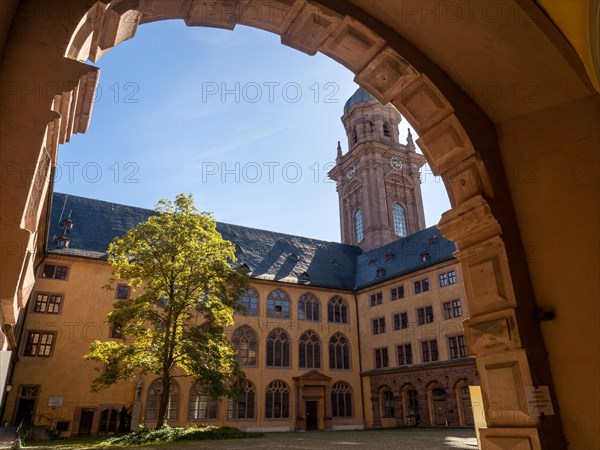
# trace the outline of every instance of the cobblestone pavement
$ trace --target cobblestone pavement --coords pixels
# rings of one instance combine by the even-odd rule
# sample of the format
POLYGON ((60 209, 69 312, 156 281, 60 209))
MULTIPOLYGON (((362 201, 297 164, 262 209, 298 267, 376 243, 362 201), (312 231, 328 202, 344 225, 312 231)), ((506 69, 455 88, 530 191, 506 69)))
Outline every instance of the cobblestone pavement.
POLYGON ((174 443, 162 446, 156 446, 144 447, 148 450, 188 450, 194 448, 229 449, 293 449, 301 450, 308 449, 319 449, 323 450, 338 449, 374 449, 378 450, 443 449, 477 449, 477 443, 474 430, 468 429, 390 429, 386 430, 350 431, 294 433, 269 433, 263 438, 202 442, 203 441, 174 443))

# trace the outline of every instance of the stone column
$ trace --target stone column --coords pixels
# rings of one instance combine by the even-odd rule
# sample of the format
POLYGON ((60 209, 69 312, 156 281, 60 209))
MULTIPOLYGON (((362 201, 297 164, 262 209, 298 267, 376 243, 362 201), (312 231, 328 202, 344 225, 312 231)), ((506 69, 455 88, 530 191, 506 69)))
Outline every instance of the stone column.
POLYGON ((371 398, 373 413, 373 428, 382 428, 381 415, 381 411, 380 398, 378 392, 380 388, 378 385, 371 383, 371 398))
POLYGON ((393 391, 394 399, 394 412, 396 420, 396 426, 400 427, 405 425, 402 392, 398 391, 393 391))
POLYGON ((329 400, 331 397, 331 388, 329 385, 323 387, 324 395, 323 401, 324 403, 324 426, 326 430, 331 429, 331 422, 333 414, 332 413, 331 403, 329 400))
POLYGON ((439 226, 444 235, 455 242, 459 250, 455 254, 461 264, 470 316, 464 323, 465 336, 470 355, 477 355, 477 368, 480 376, 488 429, 480 429, 482 448, 541 448, 538 432, 539 418, 530 414, 527 401, 527 390, 534 386, 527 353, 521 342, 521 331, 517 324, 518 310, 500 226, 492 214, 489 205, 482 196, 475 196, 444 214, 439 226))

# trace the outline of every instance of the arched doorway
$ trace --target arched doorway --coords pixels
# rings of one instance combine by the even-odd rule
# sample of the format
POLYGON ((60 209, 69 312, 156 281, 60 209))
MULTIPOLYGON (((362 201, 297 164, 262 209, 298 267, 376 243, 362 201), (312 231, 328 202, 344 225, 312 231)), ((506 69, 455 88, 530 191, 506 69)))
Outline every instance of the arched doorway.
POLYGON ((445 390, 438 385, 429 389, 431 416, 431 422, 432 426, 441 427, 448 427, 448 413, 447 394, 445 390))
POLYGON ((418 392, 413 385, 408 385, 402 388, 402 395, 404 415, 404 425, 408 427, 413 427, 419 425, 421 421, 421 417, 419 403, 418 392))
POLYGON ((470 426, 474 425, 474 419, 469 386, 467 380, 460 380, 455 386, 454 390, 459 418, 459 422, 461 426, 470 426))
MULTIPOLYGON (((553 386, 538 323, 531 314, 521 312, 536 309, 527 274, 527 267, 507 191, 493 125, 470 99, 439 68, 407 42, 355 7, 297 1, 281 3, 286 13, 277 19, 249 24, 280 34, 285 43, 308 53, 322 51, 357 72, 357 81, 383 102, 392 101, 421 134, 421 143, 434 170, 444 178, 453 206, 440 225, 443 232, 457 243, 468 287, 469 304, 473 317, 468 324, 471 351, 477 356, 487 405, 498 405, 500 412, 495 427, 508 429, 528 419, 527 438, 538 442, 537 419, 529 419, 524 388, 533 385, 532 371, 538 384, 553 386), (514 289, 511 275, 521 273, 518 292, 514 289), (497 386, 509 386, 514 395, 506 398, 497 386), (490 339, 489 330, 493 330, 494 346, 485 345, 490 339)), ((188 24, 232 28, 237 23, 248 23, 248 16, 210 14, 185 2, 144 2, 128 1, 108 4, 82 2, 63 9, 63 15, 52 21, 38 21, 39 29, 32 28, 17 37, 27 41, 27 33, 40 32, 51 42, 43 51, 29 44, 29 60, 13 70, 30 81, 57 82, 56 96, 43 101, 8 99, 4 111, 26 127, 2 133, 2 147, 23 150, 3 156, 3 162, 13 167, 26 167, 21 178, 2 194, 3 234, 11 236, 15 245, 3 262, 3 319, 9 326, 16 323, 15 305, 22 306, 29 293, 38 227, 48 189, 47 180, 59 143, 67 141, 72 133, 85 131, 91 109, 83 94, 94 84, 97 73, 92 67, 77 63, 75 59, 95 58, 134 34, 139 22, 183 17, 188 24)), ((561 436, 560 421, 557 416, 545 418, 541 425, 544 436, 561 436)), ((17 78, 12 70, 3 72, 3 79, 9 83, 17 78)), ((33 8, 22 12, 25 20, 35 13, 36 2, 32 2, 33 8)))
POLYGON ((98 429, 98 434, 109 434, 114 433, 118 430, 119 418, 119 411, 115 408, 106 408, 101 411, 100 415, 100 419, 98 429))

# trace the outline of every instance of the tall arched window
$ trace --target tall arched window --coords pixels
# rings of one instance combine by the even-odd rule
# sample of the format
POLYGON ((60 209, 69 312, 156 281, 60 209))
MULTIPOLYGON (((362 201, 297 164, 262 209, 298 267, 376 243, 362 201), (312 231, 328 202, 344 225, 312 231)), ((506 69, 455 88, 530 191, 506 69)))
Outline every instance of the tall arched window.
POLYGON ((358 129, 354 128, 352 134, 353 143, 356 144, 358 141, 358 135, 357 130, 358 129))
MULTIPOLYGON (((163 391, 163 385, 160 379, 154 382, 150 387, 148 393, 148 397, 146 409, 146 419, 150 421, 156 420, 158 417, 158 413, 160 402, 160 396, 163 391)), ((177 385, 173 382, 171 382, 167 407, 167 412, 166 416, 168 420, 173 420, 177 419, 178 397, 178 390, 177 385)))
POLYGON ((289 299, 287 295, 283 290, 279 289, 275 289, 270 293, 268 297, 267 308, 267 316, 271 317, 289 319, 290 317, 290 303, 289 299))
POLYGON ((345 336, 338 332, 332 336, 329 342, 329 365, 330 369, 343 369, 345 370, 350 369, 349 348, 348 340, 345 336))
POLYGON ((388 389, 382 390, 381 397, 382 413, 382 417, 386 418, 395 417, 395 413, 394 398, 392 391, 388 389))
POLYGON ((256 334, 250 326, 245 325, 236 329, 233 334, 232 342, 236 349, 237 360, 240 366, 256 366, 257 344, 256 334))
POLYGON ((384 136, 389 137, 391 136, 391 132, 389 124, 386 122, 384 122, 383 125, 383 132, 384 136))
POLYGON ((320 340, 314 331, 310 330, 301 335, 299 342, 299 367, 307 369, 320 369, 321 365, 320 340))
POLYGON ((406 218, 405 209, 398 203, 394 203, 392 208, 393 210, 393 218, 395 234, 401 237, 405 237, 407 234, 406 218))
POLYGON ((332 385, 331 393, 332 415, 334 417, 352 417, 352 391, 350 385, 344 382, 340 381, 332 385))
POLYGON ((268 419, 280 419, 289 418, 289 389, 286 383, 280 380, 275 380, 269 384, 266 391, 266 400, 265 417, 268 419))
POLYGON ((236 398, 234 399, 229 399, 228 408, 228 419, 233 420, 241 420, 254 419, 255 415, 255 389, 253 384, 249 381, 247 381, 245 392, 236 398))
POLYGON ((355 233, 356 243, 361 242, 363 239, 363 220, 362 213, 361 209, 357 209, 354 216, 355 233))
POLYGON ((338 296, 334 296, 329 300, 328 305, 328 322, 333 323, 348 323, 348 309, 346 303, 342 298, 338 296))
POLYGON ((267 340, 267 343, 266 367, 289 367, 289 340, 288 336, 284 330, 278 328, 269 333, 267 340))
POLYGON ((258 296, 256 292, 253 288, 248 288, 243 291, 240 297, 240 301, 241 305, 245 308, 245 314, 249 316, 258 316, 258 296))
POLYGON ((419 408, 418 393, 415 389, 411 388, 405 391, 406 410, 409 417, 414 417, 419 416, 419 408))
POLYGON ((215 420, 217 416, 218 399, 210 396, 202 391, 201 387, 197 382, 191 388, 188 413, 188 420, 215 420))
POLYGON ((102 411, 100 417, 98 432, 101 433, 112 433, 116 432, 118 423, 119 413, 115 408, 109 408, 102 411))
POLYGON ((298 320, 320 321, 320 316, 319 312, 320 308, 320 303, 316 296, 310 293, 304 293, 300 298, 298 304, 298 320))

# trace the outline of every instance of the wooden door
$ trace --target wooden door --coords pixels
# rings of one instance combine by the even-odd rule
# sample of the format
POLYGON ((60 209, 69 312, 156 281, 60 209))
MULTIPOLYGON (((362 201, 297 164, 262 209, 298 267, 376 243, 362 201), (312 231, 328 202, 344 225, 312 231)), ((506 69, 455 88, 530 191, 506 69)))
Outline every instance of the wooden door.
POLYGON ((313 430, 318 430, 318 401, 306 401, 306 431, 313 430))
POLYGON ((83 436, 89 436, 91 433, 92 425, 94 414, 94 409, 85 408, 81 410, 80 422, 79 425, 78 435, 83 436))

